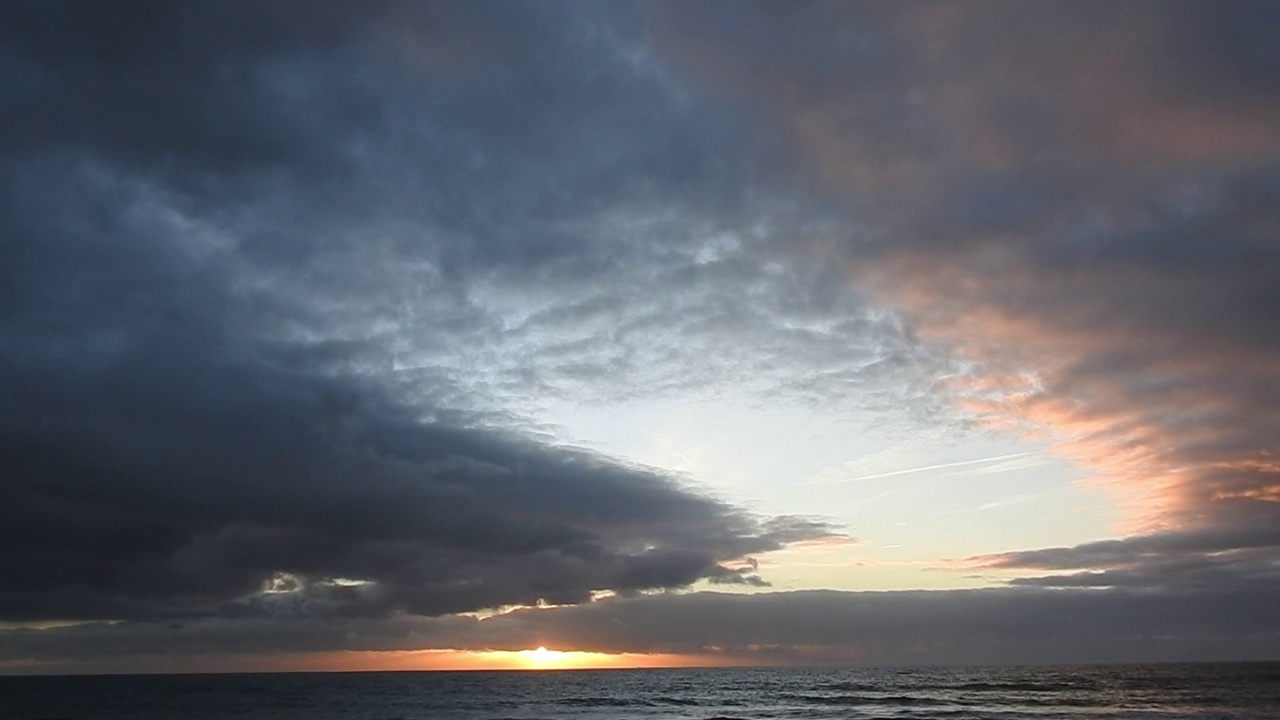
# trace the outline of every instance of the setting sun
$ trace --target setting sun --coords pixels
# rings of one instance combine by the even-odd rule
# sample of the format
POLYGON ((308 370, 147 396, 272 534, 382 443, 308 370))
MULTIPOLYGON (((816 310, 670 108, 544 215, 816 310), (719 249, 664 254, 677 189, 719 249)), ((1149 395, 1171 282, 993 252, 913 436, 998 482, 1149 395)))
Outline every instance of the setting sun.
POLYGON ((539 670, 645 666, 650 664, 651 657, 632 655, 617 655, 580 651, 559 651, 540 646, 534 649, 511 652, 490 652, 484 654, 500 662, 505 659, 509 667, 539 670))
POLYGON ((556 658, 556 656, 564 654, 549 650, 545 647, 541 646, 533 650, 527 652, 529 658, 535 665, 544 665, 551 664, 556 658))
MULTIPOLYGON (((411 651, 351 652, 288 656, 288 665, 313 671, 446 670, 524 670, 531 671, 554 670, 697 667, 754 664, 740 657, 724 655, 689 655, 654 653, 611 653, 570 650, 561 651, 539 646, 533 649, 519 650, 479 650, 427 649, 411 651)), ((263 665, 255 669, 272 670, 279 668, 263 665)))

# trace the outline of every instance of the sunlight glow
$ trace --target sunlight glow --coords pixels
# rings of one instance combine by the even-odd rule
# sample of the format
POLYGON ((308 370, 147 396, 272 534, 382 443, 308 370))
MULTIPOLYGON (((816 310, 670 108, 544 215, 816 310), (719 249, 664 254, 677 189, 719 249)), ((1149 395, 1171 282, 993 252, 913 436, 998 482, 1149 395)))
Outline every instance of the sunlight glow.
POLYGON ((619 667, 638 667, 651 666, 653 656, 630 654, 613 654, 579 651, 559 651, 540 646, 535 649, 516 651, 491 651, 474 654, 501 666, 536 670, 619 667))
POLYGON ((306 657, 290 656, 288 666, 316 670, 506 670, 545 671, 551 670, 734 666, 757 664, 754 659, 719 653, 695 655, 630 653, 608 653, 581 651, 560 651, 541 646, 535 649, 478 651, 446 649, 426 649, 414 651, 347 651, 335 653, 320 653, 306 657))

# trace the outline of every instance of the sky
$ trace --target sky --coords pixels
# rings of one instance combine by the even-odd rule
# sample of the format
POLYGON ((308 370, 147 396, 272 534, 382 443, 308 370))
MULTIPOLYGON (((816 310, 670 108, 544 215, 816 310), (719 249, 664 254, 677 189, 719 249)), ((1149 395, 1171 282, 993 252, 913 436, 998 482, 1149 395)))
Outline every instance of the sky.
POLYGON ((0 673, 719 665, 1022 663, 1280 659, 1280 3, 1232 0, 1137 2, 494 2, 17 2, 0 14, 0 277, 0 673))

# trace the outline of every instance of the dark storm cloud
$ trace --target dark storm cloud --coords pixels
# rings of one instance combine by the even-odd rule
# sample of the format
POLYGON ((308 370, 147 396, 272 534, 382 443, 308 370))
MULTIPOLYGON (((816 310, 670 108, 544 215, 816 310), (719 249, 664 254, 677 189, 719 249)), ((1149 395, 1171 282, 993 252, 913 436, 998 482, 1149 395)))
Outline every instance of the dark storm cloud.
POLYGON ((631 590, 684 585, 704 577, 728 578, 718 561, 780 547, 782 542, 827 531, 803 521, 762 524, 739 511, 691 492, 656 472, 469 426, 466 417, 402 403, 359 371, 370 344, 280 339, 286 312, 228 292, 220 263, 165 256, 171 227, 150 228, 95 206, 105 217, 92 239, 32 220, 45 250, 66 249, 56 271, 41 278, 44 312, 11 317, 3 368, 12 392, 5 399, 3 449, 7 470, 3 486, 0 612, 7 618, 133 617, 235 611, 234 599, 256 594, 279 572, 301 577, 308 612, 380 613, 395 610, 434 614, 512 603, 582 601, 595 589, 631 590), (336 577, 376 582, 348 590, 325 582, 336 577))
POLYGON ((148 184, 155 203, 186 217, 226 247, 239 288, 262 290, 313 337, 372 340, 383 354, 365 359, 439 403, 518 416, 547 397, 619 398, 733 381, 825 401, 871 389, 882 406, 928 402, 923 369, 937 365, 891 315, 866 307, 859 297, 830 289, 840 271, 820 257, 799 261, 785 252, 795 237, 824 237, 832 227, 829 214, 783 187, 783 151, 767 121, 708 100, 646 47, 625 4, 326 3, 302 12, 295 4, 118 6, 21 4, 10 7, 6 92, 24 112, 11 118, 13 178, 46 175, 44 186, 25 181, 15 191, 51 196, 66 172, 88 170, 148 184))
POLYGON ((4 103, 23 110, 5 118, 3 294, 0 316, 0 452, 6 465, 0 490, 0 617, 8 620, 419 614, 435 615, 513 604, 582 602, 595 590, 635 591, 685 586, 695 581, 762 582, 721 563, 832 532, 813 519, 756 518, 659 473, 494 428, 494 406, 472 405, 477 391, 459 378, 487 361, 476 349, 502 334, 504 319, 476 298, 513 288, 536 307, 561 277, 597 277, 635 253, 663 253, 583 231, 589 219, 641 196, 653 203, 691 194, 702 209, 734 204, 733 191, 703 191, 736 171, 718 166, 717 138, 733 133, 725 119, 693 113, 624 47, 613 8, 492 4, 465 13, 456 5, 385 4, 13 3, 2 10, 4 103))
MULTIPOLYGON (((1177 583, 1179 559, 1216 565, 1220 577, 1250 577, 1276 557, 1274 543, 1254 544, 1280 524, 1280 369, 1276 316, 1280 311, 1280 99, 1271 80, 1280 58, 1274 30, 1277 7, 1268 2, 984 3, 979 9, 941 2, 887 4, 761 4, 748 13, 713 5, 666 5, 650 22, 653 41, 684 62, 712 89, 771 113, 788 136, 814 188, 846 207, 852 217, 842 260, 858 287, 907 311, 925 340, 943 344, 971 367, 945 381, 958 404, 992 427, 1061 440, 1059 450, 1098 473, 1128 514, 1127 531, 1148 534, 1107 547, 1126 557, 1101 559, 1094 544, 1072 550, 1074 568, 1107 571, 1072 583, 1177 583), (1218 544, 1181 558, 1180 543, 1208 536, 1218 544), (1168 553, 1147 554, 1148 543, 1170 546, 1168 553)), ((1007 554, 1003 567, 1039 567, 1034 552, 1007 554)))
MULTIPOLYGON (((1171 591, 1000 589, 939 591, 863 592, 813 591, 748 595, 709 593, 655 595, 559 608, 521 610, 483 620, 466 617, 427 618, 400 616, 388 620, 336 619, 323 622, 301 618, 268 621, 209 619, 179 624, 128 623, 110 627, 100 624, 10 632, 0 658, 14 669, 39 667, 78 670, 140 666, 160 660, 216 668, 255 652, 269 666, 271 652, 290 656, 339 650, 410 651, 426 647, 472 650, 519 650, 537 646, 617 653, 675 653, 734 662, 876 664, 883 665, 1273 659, 1279 628, 1272 609, 1280 594, 1274 581, 1249 586, 1171 591)), ((355 667, 360 661, 357 653, 348 657, 355 667)))

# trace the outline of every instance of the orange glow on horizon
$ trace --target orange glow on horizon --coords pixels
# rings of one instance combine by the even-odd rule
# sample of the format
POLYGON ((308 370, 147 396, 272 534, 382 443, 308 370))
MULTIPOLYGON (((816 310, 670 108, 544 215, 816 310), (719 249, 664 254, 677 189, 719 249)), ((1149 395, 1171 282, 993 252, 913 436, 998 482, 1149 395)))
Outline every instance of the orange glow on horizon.
POLYGON ((484 650, 428 649, 412 651, 345 651, 279 658, 275 669, 290 669, 302 671, 389 671, 434 670, 438 671, 499 670, 537 671, 747 666, 759 664, 757 660, 717 654, 695 655, 652 653, 609 653, 573 650, 556 650, 541 646, 535 649, 521 650, 484 650))
POLYGON ((731 654, 715 651, 702 654, 644 653, 613 653, 541 649, 493 651, 442 649, 368 651, 348 650, 309 653, 287 652, 260 654, 220 654, 177 656, 149 656, 136 663, 88 663, 47 661, 0 661, 0 674, 14 674, 181 673, 373 672, 486 671, 552 672, 586 670, 734 667, 748 667, 772 664, 766 658, 752 657, 750 653, 731 654))

